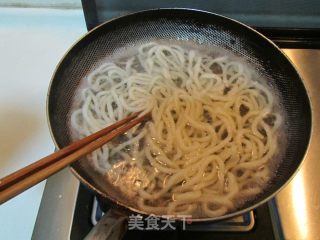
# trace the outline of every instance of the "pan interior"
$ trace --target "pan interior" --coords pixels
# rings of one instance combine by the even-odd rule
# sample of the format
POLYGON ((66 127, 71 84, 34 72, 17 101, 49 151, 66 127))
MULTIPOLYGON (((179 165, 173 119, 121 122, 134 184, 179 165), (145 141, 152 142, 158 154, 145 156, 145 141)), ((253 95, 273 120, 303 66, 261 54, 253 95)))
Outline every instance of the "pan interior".
MULTIPOLYGON (((102 25, 88 34, 73 46, 57 68, 49 91, 48 106, 49 119, 52 133, 58 147, 63 147, 71 143, 71 135, 69 123, 70 115, 76 93, 83 78, 106 58, 114 55, 120 51, 134 49, 139 45, 155 40, 169 43, 178 41, 184 44, 195 44, 201 47, 218 47, 237 56, 257 70, 262 77, 268 81, 268 85, 273 86, 279 94, 280 101, 283 105, 288 128, 287 135, 287 144, 283 150, 283 158, 274 177, 265 191, 256 198, 247 202, 239 211, 255 206, 272 196, 276 192, 289 180, 298 168, 303 158, 309 142, 311 127, 311 117, 309 101, 301 79, 295 69, 283 54, 272 44, 262 36, 250 29, 238 23, 220 16, 204 12, 184 9, 162 9, 142 12, 130 15, 114 20, 102 25)), ((83 159, 72 166, 80 179, 104 196, 125 206, 129 202, 124 202, 122 196, 115 190, 99 175, 89 166, 87 160, 83 159)), ((227 215, 218 218, 223 218, 231 215, 227 215)))

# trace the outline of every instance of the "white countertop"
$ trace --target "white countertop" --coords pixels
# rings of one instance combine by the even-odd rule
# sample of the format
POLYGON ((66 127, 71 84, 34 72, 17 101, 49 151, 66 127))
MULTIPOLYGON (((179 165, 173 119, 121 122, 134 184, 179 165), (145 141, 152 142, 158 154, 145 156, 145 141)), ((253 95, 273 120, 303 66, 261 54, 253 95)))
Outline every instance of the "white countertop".
MULTIPOLYGON (((0 177, 4 176, 51 153, 55 148, 50 136, 46 118, 46 95, 51 76, 59 60, 70 46, 82 35, 86 32, 85 22, 82 10, 70 10, 7 8, 0 8, 0 177)), ((30 239, 36 218, 44 187, 44 181, 6 203, 0 206, 0 239, 11 240, 30 239)))

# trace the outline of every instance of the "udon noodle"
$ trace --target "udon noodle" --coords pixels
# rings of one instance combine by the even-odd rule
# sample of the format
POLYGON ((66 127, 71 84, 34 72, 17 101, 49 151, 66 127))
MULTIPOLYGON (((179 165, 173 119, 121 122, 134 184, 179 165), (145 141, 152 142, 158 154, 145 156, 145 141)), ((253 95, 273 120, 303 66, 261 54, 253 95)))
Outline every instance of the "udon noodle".
POLYGON ((270 89, 256 79, 256 74, 245 64, 235 58, 225 55, 210 56, 195 50, 185 49, 179 46, 150 43, 141 46, 136 54, 130 59, 120 60, 116 63, 106 61, 87 76, 88 86, 82 91, 81 104, 71 115, 71 124, 81 138, 122 119, 130 113, 139 111, 152 113, 152 120, 142 126, 136 127, 117 140, 106 145, 89 156, 90 161, 101 174, 105 174, 108 180, 126 196, 135 201, 135 205, 142 211, 157 214, 189 214, 200 217, 214 217, 226 214, 238 207, 239 199, 246 199, 258 195, 273 174, 268 163, 278 154, 278 130, 282 120, 280 114, 276 110, 275 98, 270 89))

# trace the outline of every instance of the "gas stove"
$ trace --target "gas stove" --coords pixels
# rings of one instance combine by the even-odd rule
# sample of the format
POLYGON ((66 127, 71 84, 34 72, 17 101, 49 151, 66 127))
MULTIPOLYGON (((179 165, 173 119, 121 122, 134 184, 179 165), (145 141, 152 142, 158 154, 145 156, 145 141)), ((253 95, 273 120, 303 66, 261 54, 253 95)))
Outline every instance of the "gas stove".
MULTIPOLYGON (((286 54, 297 68, 303 79, 311 100, 313 119, 313 127, 310 145, 306 156, 301 168, 293 179, 274 199, 252 211, 237 218, 216 223, 192 224, 186 230, 166 231, 128 231, 124 239, 142 239, 146 238, 161 239, 191 239, 195 237, 203 239, 308 239, 320 239, 320 194, 318 187, 320 183, 320 176, 317 172, 320 168, 319 154, 320 144, 320 127, 318 119, 320 118, 320 77, 320 50, 310 49, 283 49, 286 54)), ((47 181, 36 224, 33 234, 33 239, 82 239, 100 218, 102 213, 92 193, 78 182, 67 168, 61 172, 51 177, 47 181)))
MULTIPOLYGON (((123 239, 192 239, 196 238, 205 239, 287 239, 295 240, 308 239, 320 239, 320 192, 318 188, 320 184, 320 176, 319 172, 320 166, 319 156, 320 148, 320 102, 320 50, 315 49, 320 47, 320 39, 314 30, 305 30, 287 29, 283 31, 278 28, 266 28, 260 26, 256 28, 278 44, 296 67, 302 77, 311 101, 312 115, 312 128, 311 141, 303 163, 295 177, 275 198, 248 213, 235 218, 213 223, 196 223, 188 224, 185 230, 180 228, 168 231, 128 230, 123 239)), ((83 239, 108 209, 102 208, 96 200, 94 194, 84 187, 72 174, 68 168, 47 179, 46 185, 32 239, 45 239, 49 240, 62 239, 83 239)), ((88 29, 92 28, 98 24, 116 15, 118 11, 97 11, 98 6, 91 3, 100 1, 83 1, 88 29)))

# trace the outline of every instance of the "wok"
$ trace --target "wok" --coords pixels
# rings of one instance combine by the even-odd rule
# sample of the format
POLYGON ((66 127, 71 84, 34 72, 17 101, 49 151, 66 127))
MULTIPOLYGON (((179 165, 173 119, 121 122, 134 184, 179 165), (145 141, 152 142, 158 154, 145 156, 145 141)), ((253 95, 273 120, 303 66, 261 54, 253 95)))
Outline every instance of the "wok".
MULTIPOLYGON (((133 48, 138 44, 145 43, 155 40, 162 40, 162 42, 174 40, 184 42, 192 41, 193 43, 205 46, 218 46, 234 54, 255 68, 263 78, 273 85, 280 94, 279 98, 282 103, 286 115, 287 133, 287 144, 281 147, 285 148, 283 158, 279 165, 277 172, 264 192, 234 211, 218 217, 193 219, 193 221, 214 221, 229 218, 243 213, 257 207, 267 201, 280 191, 293 177, 302 162, 309 143, 311 128, 311 113, 309 99, 301 78, 291 62, 278 47, 265 37, 251 28, 234 20, 208 12, 188 9, 155 9, 135 13, 110 20, 90 31, 71 47, 59 63, 54 74, 48 91, 47 112, 51 134, 58 149, 72 143, 69 124, 73 100, 82 79, 104 59, 123 47, 133 48)), ((148 215, 152 213, 143 212, 121 198, 121 195, 108 184, 101 175, 97 174, 89 165, 88 161, 84 158, 72 165, 71 170, 80 181, 97 194, 101 200, 132 212, 148 215)))

